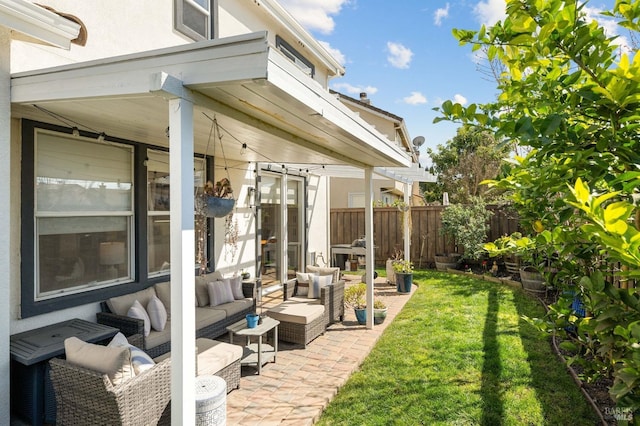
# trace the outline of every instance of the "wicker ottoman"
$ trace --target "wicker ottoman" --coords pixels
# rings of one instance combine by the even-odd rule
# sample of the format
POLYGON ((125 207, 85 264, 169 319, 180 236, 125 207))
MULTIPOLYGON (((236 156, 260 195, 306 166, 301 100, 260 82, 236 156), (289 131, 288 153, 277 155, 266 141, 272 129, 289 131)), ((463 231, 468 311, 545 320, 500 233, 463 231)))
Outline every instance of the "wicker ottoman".
POLYGON ((323 305, 319 304, 292 301, 286 301, 270 309, 265 313, 269 316, 279 321, 278 334, 279 340, 287 342, 300 344, 305 346, 326 331, 327 317, 328 314, 323 305))
MULTIPOLYGON (((226 381, 227 387, 227 393, 235 389, 239 388, 240 383, 241 369, 240 361, 243 354, 243 347, 238 345, 221 342, 215 340, 204 338, 196 338, 197 354, 197 375, 214 375, 222 378, 226 381)), ((158 362, 170 356, 170 352, 153 359, 158 362)))

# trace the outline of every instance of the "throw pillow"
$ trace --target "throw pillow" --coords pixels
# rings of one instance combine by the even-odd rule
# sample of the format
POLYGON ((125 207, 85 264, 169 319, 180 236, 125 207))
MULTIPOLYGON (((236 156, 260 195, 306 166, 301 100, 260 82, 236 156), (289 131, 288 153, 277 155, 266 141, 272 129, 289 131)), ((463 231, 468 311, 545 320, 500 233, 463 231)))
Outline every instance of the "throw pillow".
POLYGON ((168 317, 168 315, 164 305, 160 299, 156 296, 153 296, 149 302, 146 310, 148 315, 150 319, 151 326, 154 330, 159 331, 163 331, 165 327, 168 317))
POLYGON ((129 349, 131 362, 135 375, 137 375, 153 367, 155 363, 151 357, 139 348, 130 344, 124 335, 118 332, 107 346, 110 347, 125 347, 129 349))
POLYGON ((156 284, 154 286, 157 296, 161 301, 167 312, 167 321, 171 321, 171 288, 170 281, 166 281, 168 282, 164 282, 156 284))
POLYGON ((129 349, 124 347, 111 347, 93 344, 85 342, 75 337, 70 337, 64 340, 65 353, 67 361, 75 365, 107 375, 114 385, 120 385, 136 375, 131 363, 129 349))
POLYGON ((151 322, 149 317, 146 311, 142 305, 138 300, 135 300, 133 304, 129 309, 126 315, 133 318, 142 319, 144 322, 144 333, 145 337, 149 335, 151 328, 151 322))
POLYGON ((242 277, 240 276, 237 276, 229 278, 225 278, 225 280, 229 281, 233 296, 235 300, 240 300, 245 299, 245 298, 242 287, 242 277))
POLYGON ((312 275, 312 279, 309 288, 309 292, 308 297, 311 298, 316 299, 320 298, 321 294, 321 288, 329 285, 332 283, 333 277, 332 275, 312 275))
POLYGON ((215 306, 220 305, 225 303, 229 303, 234 301, 234 299, 230 284, 228 281, 215 281, 207 283, 209 294, 210 306, 215 306))
POLYGON ((296 272, 296 281, 297 281, 295 293, 296 296, 308 296, 309 292, 309 285, 311 278, 314 274, 306 273, 296 272))

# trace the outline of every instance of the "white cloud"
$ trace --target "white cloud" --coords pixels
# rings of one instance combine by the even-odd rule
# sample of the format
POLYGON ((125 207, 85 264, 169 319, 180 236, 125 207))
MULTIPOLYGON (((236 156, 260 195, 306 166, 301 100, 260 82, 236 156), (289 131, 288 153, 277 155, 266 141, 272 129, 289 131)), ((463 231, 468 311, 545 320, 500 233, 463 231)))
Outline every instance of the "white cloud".
POLYGON ((280 4, 305 28, 310 31, 317 31, 323 34, 329 34, 333 32, 335 26, 335 22, 332 17, 339 14, 343 6, 348 4, 353 0, 280 0, 280 4))
POLYGON ((478 21, 482 24, 489 26, 495 25, 498 21, 503 21, 506 17, 506 4, 505 0, 486 0, 484 1, 480 1, 474 8, 474 12, 478 21))
POLYGON ((346 63, 346 58, 344 54, 338 49, 334 48, 327 42, 323 41, 319 41, 319 42, 343 67, 346 63))
POLYGON ((345 92, 351 95, 358 95, 363 92, 365 92, 369 95, 377 94, 378 88, 371 86, 354 86, 348 83, 334 83, 330 86, 335 90, 339 92, 345 92))
POLYGON ((440 26, 442 22, 443 19, 448 17, 449 13, 449 8, 450 6, 448 2, 445 7, 446 8, 438 8, 434 14, 434 21, 435 25, 440 26))
POLYGON ((408 48, 399 43, 387 42, 387 49, 389 53, 387 59, 392 66, 397 68, 404 69, 409 68, 409 64, 411 61, 413 54, 413 52, 408 48))
POLYGON ((454 103, 458 103, 463 106, 467 104, 468 102, 467 98, 460 94, 455 94, 453 98, 454 103))
POLYGON ((601 15, 603 11, 602 9, 585 6, 582 11, 586 13, 587 19, 595 20, 602 26, 607 37, 611 37, 618 36, 614 42, 614 43, 619 46, 621 52, 629 52, 632 50, 630 41, 626 36, 621 36, 618 32, 619 27, 616 21, 612 18, 601 15))
POLYGON ((418 105, 427 103, 427 99, 426 98, 422 93, 413 91, 415 92, 411 92, 411 95, 407 97, 403 98, 403 102, 410 105, 418 105))

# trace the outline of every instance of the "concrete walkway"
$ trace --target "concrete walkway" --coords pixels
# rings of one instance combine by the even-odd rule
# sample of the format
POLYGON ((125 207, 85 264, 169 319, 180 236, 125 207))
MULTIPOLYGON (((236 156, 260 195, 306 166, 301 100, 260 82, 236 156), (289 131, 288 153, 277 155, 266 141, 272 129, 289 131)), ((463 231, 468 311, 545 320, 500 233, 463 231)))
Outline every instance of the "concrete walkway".
POLYGON ((395 286, 388 285, 385 278, 377 278, 375 286, 376 297, 381 297, 388 305, 388 316, 383 324, 374 326, 374 330, 368 330, 357 323, 353 310, 347 307, 343 323, 333 324, 326 333, 308 344, 306 349, 299 345, 292 345, 280 342, 276 363, 268 363, 262 369, 262 374, 258 376, 255 368, 248 366, 242 367, 242 375, 240 387, 227 395, 227 425, 311 425, 319 419, 323 410, 341 387, 367 356, 382 333, 400 311, 416 288, 414 284, 411 294, 397 293, 395 286))

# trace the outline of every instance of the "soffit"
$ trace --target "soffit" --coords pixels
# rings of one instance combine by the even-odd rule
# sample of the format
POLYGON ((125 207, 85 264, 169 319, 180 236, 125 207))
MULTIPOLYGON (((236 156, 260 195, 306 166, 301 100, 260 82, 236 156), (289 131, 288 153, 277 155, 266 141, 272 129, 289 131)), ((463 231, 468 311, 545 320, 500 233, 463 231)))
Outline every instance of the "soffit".
POLYGON ((383 135, 365 122, 268 44, 266 32, 261 32, 118 57, 12 75, 12 115, 57 124, 65 118, 82 125, 81 129, 160 146, 167 146, 168 101, 162 92, 154 92, 154 83, 160 73, 165 73, 182 82, 186 96, 191 96, 195 103, 194 130, 196 152, 218 155, 223 148, 226 158, 238 161, 315 164, 350 164, 360 166, 405 166, 411 163, 409 157, 383 135), (222 146, 215 146, 210 138, 214 117, 222 128, 222 146), (246 154, 240 155, 242 142, 247 144, 246 154))

